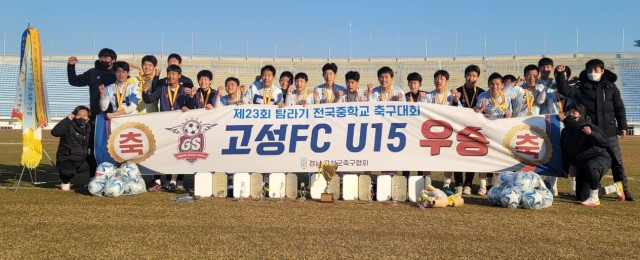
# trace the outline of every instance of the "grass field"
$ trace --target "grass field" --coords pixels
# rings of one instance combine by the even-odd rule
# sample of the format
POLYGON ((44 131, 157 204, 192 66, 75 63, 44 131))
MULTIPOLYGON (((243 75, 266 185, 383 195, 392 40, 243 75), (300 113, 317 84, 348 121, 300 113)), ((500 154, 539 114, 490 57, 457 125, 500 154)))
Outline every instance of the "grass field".
MULTIPOLYGON (((540 210, 507 209, 490 206, 486 199, 478 196, 467 196, 463 207, 421 210, 410 203, 379 203, 339 201, 333 205, 310 201, 262 202, 247 200, 242 202, 232 199, 203 199, 193 203, 173 203, 176 193, 147 193, 137 196, 107 198, 90 196, 82 186, 89 180, 85 175, 73 179, 75 191, 59 192, 56 172, 46 157, 37 172, 37 179, 48 183, 36 186, 26 182, 14 193, 15 176, 20 170, 19 161, 21 148, 19 131, 0 130, 0 242, 2 259, 33 258, 44 259, 89 258, 104 259, 117 257, 130 259, 149 258, 377 258, 540 258, 637 259, 640 255, 640 210, 637 202, 618 203, 613 196, 604 198, 600 207, 582 207, 565 194, 557 198, 551 208, 540 210)), ((640 137, 628 137, 621 141, 626 169, 632 194, 640 195, 640 159, 640 137)), ((57 141, 47 131, 43 144, 54 160, 57 141)), ((568 193, 568 181, 560 181, 560 193, 568 193)), ((603 185, 611 184, 611 174, 603 177, 603 185)), ((188 176, 185 184, 189 188, 193 179, 188 176)))

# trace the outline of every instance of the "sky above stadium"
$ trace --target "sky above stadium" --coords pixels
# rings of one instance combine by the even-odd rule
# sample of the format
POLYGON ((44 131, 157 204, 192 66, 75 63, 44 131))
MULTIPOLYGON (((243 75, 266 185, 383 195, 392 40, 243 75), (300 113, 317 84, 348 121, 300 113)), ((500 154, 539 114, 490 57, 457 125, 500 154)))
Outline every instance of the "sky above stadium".
POLYGON ((640 28, 637 20, 640 10, 640 0, 606 1, 562 1, 552 0, 530 1, 467 1, 411 1, 345 0, 305 1, 293 0, 271 1, 199 1, 191 0, 169 1, 9 0, 3 2, 0 27, 3 31, 3 53, 10 55, 18 54, 21 35, 28 22, 40 30, 44 54, 76 55, 93 54, 94 48, 111 47, 119 53, 179 53, 185 56, 191 55, 285 57, 351 57, 355 58, 384 57, 464 56, 541 54, 605 52, 640 52, 633 41, 640 39, 640 28))

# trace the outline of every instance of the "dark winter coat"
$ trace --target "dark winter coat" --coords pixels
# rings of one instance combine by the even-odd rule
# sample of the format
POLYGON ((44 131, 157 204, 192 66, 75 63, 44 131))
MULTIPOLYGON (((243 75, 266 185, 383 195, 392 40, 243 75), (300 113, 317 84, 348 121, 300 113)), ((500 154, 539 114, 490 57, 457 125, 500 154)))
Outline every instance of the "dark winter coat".
POLYGON ((576 102, 584 105, 587 111, 586 113, 593 121, 593 123, 600 127, 608 137, 615 136, 622 130, 627 130, 626 111, 621 96, 620 91, 614 83, 617 79, 617 75, 606 69, 599 83, 589 80, 586 71, 582 71, 579 77, 579 81, 576 89, 569 86, 563 75, 556 75, 556 79, 557 91, 562 95, 575 98, 576 102))
POLYGON ((568 163, 574 165, 578 165, 588 160, 598 156, 603 157, 609 157, 608 153, 606 150, 608 143, 607 138, 601 129, 591 122, 590 118, 586 115, 580 117, 577 121, 572 116, 567 116, 564 121, 565 126, 561 133, 561 145, 563 157, 563 162, 566 173, 569 170, 568 163), (582 130, 584 126, 588 126, 592 129, 590 135, 585 134, 582 130))
POLYGON ((87 156, 89 144, 92 140, 90 140, 92 127, 90 122, 87 123, 85 127, 80 127, 74 120, 70 120, 67 116, 55 126, 51 131, 52 135, 60 138, 58 148, 56 160, 57 162, 69 160, 70 161, 79 162, 84 161, 86 156, 87 156))
POLYGON ((105 87, 115 82, 116 78, 114 72, 110 69, 103 69, 98 66, 98 61, 96 61, 96 66, 80 75, 76 74, 75 65, 68 64, 67 67, 68 81, 70 85, 80 87, 89 85, 89 89, 91 117, 91 122, 95 121, 96 116, 102 112, 100 108, 100 95, 99 86, 103 84, 105 87))

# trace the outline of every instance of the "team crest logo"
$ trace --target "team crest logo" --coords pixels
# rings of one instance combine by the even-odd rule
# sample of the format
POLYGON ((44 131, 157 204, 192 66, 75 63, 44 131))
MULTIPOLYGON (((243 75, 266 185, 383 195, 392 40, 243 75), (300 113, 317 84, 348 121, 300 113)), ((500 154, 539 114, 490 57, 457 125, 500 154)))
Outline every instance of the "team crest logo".
POLYGON ((166 129, 179 135, 178 149, 178 153, 174 154, 174 155, 177 160, 184 160, 191 164, 193 164, 200 159, 206 159, 209 154, 204 152, 205 148, 205 138, 204 133, 218 124, 203 124, 196 119, 191 119, 180 125, 166 129))

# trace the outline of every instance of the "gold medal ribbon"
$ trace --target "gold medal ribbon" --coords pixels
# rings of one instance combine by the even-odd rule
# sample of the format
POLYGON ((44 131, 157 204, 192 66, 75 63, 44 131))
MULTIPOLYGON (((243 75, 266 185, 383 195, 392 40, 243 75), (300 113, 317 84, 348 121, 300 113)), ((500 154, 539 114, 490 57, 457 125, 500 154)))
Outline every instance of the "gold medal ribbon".
POLYGON ((211 94, 211 90, 212 89, 208 88, 206 93, 207 93, 205 97, 202 92, 200 93, 201 99, 201 103, 203 108, 205 107, 209 100, 210 94, 211 94), (205 99, 202 99, 203 98, 205 99))
POLYGON ((127 90, 128 84, 128 82, 124 82, 123 85, 123 89, 121 94, 120 91, 117 82, 115 86, 116 92, 116 100, 118 109, 116 110, 120 111, 125 109, 122 106, 122 104, 124 100, 125 94, 127 90))
POLYGON ((267 93, 266 86, 263 86, 262 91, 263 96, 263 100, 265 105, 269 105, 271 101, 272 88, 270 86, 269 89, 268 96, 267 93))
POLYGON ((559 94, 557 94, 558 99, 557 103, 559 111, 559 113, 562 113, 563 111, 565 99, 565 97, 564 97, 559 94))
POLYGON ((393 87, 392 87, 387 91, 387 95, 385 100, 383 101, 390 101, 392 100, 393 92, 393 87))
POLYGON ((502 101, 500 103, 492 96, 494 95, 490 95, 492 101, 495 106, 497 106, 502 112, 506 107, 506 100, 504 92, 500 91, 499 93, 502 101))
POLYGON ((466 103, 467 103, 467 106, 472 107, 472 103, 474 100, 476 96, 477 90, 477 88, 474 84, 473 91, 473 95, 471 99, 472 100, 469 100, 466 89, 466 87, 463 87, 463 91, 466 103))
POLYGON ((528 88, 525 88, 525 93, 527 109, 528 113, 527 115, 531 116, 532 114, 532 109, 534 101, 535 94, 531 94, 530 96, 528 88))
POLYGON ((171 92, 170 87, 167 87, 167 92, 168 98, 170 105, 170 109, 172 110, 174 109, 174 105, 175 101, 177 98, 180 88, 180 86, 179 86, 177 87, 176 88, 174 92, 173 90, 173 96, 172 94, 172 90, 171 92))
POLYGON ((446 89, 445 92, 441 93, 443 94, 443 96, 442 100, 439 100, 438 96, 438 92, 434 92, 435 96, 436 104, 445 105, 446 103, 447 97, 448 89, 446 89))
POLYGON ((299 90, 296 90, 296 104, 298 105, 302 105, 306 103, 307 98, 307 94, 306 90, 303 90, 302 99, 301 101, 300 99, 300 95, 299 90))
MULTIPOLYGON (((334 99, 334 97, 329 98, 328 89, 327 85, 325 83, 324 88, 324 90, 323 90, 326 102, 327 103, 332 103, 334 99)), ((335 91, 333 87, 334 86, 329 87, 331 88, 333 96, 335 96, 335 91)))

